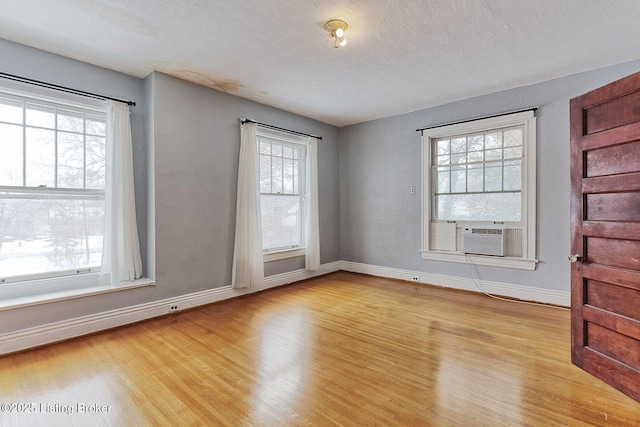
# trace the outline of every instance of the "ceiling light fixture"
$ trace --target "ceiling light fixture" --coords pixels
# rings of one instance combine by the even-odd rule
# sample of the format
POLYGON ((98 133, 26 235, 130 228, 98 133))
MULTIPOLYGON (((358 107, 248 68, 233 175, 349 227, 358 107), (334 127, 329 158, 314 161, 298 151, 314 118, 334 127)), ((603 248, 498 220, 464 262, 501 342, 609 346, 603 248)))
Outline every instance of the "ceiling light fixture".
POLYGON ((331 37, 334 38, 334 48, 337 48, 341 46, 346 46, 347 42, 346 38, 344 37, 345 31, 348 27, 348 25, 345 21, 337 19, 333 19, 326 22, 324 26, 325 30, 329 32, 331 37))

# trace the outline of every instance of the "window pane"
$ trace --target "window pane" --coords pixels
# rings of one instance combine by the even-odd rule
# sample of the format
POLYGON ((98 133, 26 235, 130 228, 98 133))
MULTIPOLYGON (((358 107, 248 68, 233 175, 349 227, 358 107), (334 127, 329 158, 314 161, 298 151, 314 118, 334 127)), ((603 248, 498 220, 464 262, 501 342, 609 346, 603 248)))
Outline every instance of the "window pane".
POLYGON ((259 153, 264 154, 270 155, 271 153, 271 143, 268 141, 261 140, 259 147, 259 153))
POLYGON ((454 153, 462 153, 466 151, 466 138, 457 138, 451 140, 451 152, 454 153))
POLYGON ((106 136, 106 123, 104 118, 87 114, 86 119, 86 133, 89 135, 102 136, 106 136))
POLYGON ((436 172, 436 192, 441 193, 451 193, 451 174, 448 168, 438 168, 436 172))
POLYGON ((484 175, 484 169, 482 164, 477 165, 469 165, 467 170, 468 172, 468 187, 467 192, 482 192, 484 187, 484 183, 483 179, 484 175))
POLYGON ((522 145, 522 129, 515 129, 509 130, 504 132, 504 143, 505 147, 511 147, 515 146, 522 145))
POLYGON ((58 109, 58 113, 57 117, 58 121, 58 128, 59 130, 75 132, 84 133, 84 114, 80 112, 58 109))
POLYGON ((522 157, 522 148, 521 146, 519 147, 505 148, 504 153, 504 155, 505 159, 520 158, 522 157))
POLYGON ((43 127, 51 129, 55 129, 55 108, 46 106, 31 104, 27 104, 26 113, 26 124, 30 126, 43 127))
POLYGON ((521 161, 514 161, 510 162, 505 162, 504 169, 504 191, 521 190, 521 161))
MULTIPOLYGON (((283 192, 283 159, 280 157, 272 157, 272 169, 271 167, 272 175, 272 187, 271 192, 278 194, 283 192)), ((276 147, 274 143, 273 150, 275 151, 276 147)), ((281 151, 282 147, 280 145, 279 150, 281 151)))
POLYGON ((26 185, 34 187, 43 186, 53 187, 55 184, 54 178, 55 160, 55 132, 51 130, 38 129, 34 128, 26 128, 26 185))
POLYGON ((484 159, 484 151, 477 151, 473 152, 469 152, 467 155, 468 159, 467 160, 469 163, 474 162, 482 162, 484 159))
POLYGON ((83 136, 71 133, 58 132, 58 178, 57 187, 62 188, 84 188, 84 145, 83 136))
POLYGON ((495 133, 486 134, 485 136, 485 149, 500 148, 502 147, 502 132, 497 132, 495 133))
POLYGON ((484 149, 484 140, 483 135, 475 135, 467 138, 467 141, 468 151, 480 151, 484 149))
POLYGON ((438 165, 446 165, 450 164, 451 158, 451 156, 449 155, 443 155, 441 156, 437 156, 436 163, 438 165))
POLYGON ((266 195, 261 195, 261 201, 262 223, 263 247, 266 251, 268 249, 293 247, 302 245, 302 220, 301 197, 266 195))
POLYGON ((291 159, 292 157, 293 159, 293 150, 292 146, 288 145, 284 145, 286 146, 283 146, 283 157, 291 159))
POLYGON ((457 193, 466 192, 466 166, 455 166, 451 168, 451 192, 457 193))
POLYGON ((485 153, 485 160, 487 161, 494 160, 498 160, 502 159, 502 154, 503 150, 501 149, 495 149, 493 150, 487 150, 485 153))
POLYGON ((5 122, 19 124, 23 124, 23 103, 19 101, 9 100, 11 99, 0 98, 0 121, 5 122))
POLYGON ((517 192, 515 193, 462 194, 440 195, 435 196, 435 215, 437 220, 464 221, 521 221, 521 194, 517 192))
POLYGON ((0 194, 0 230, 7 230, 0 237, 0 277, 61 271, 100 265, 101 260, 103 233, 104 200, 73 199, 67 200, 20 198, 6 198, 7 194, 0 194))
MULTIPOLYGON (((261 154, 259 157, 260 165, 260 193, 271 193, 271 156, 261 154)), ((270 144, 269 149, 270 151, 270 144)))
POLYGON ((23 186, 23 127, 19 125, 0 124, 0 185, 11 186, 23 186))
POLYGON ((282 156, 282 144, 275 142, 273 142, 272 145, 272 155, 275 156, 282 156))
POLYGON ((485 164, 485 191, 502 191, 502 162, 492 163, 485 164))
POLYGON ((301 161, 297 160, 293 163, 294 170, 293 171, 293 192, 296 194, 301 194, 301 185, 300 166, 300 162, 301 161))
POLYGON ((466 155, 466 153, 462 153, 464 154, 455 154, 451 156, 451 162, 454 164, 463 164, 467 162, 466 155))
POLYGON ((448 140, 441 140, 437 141, 436 146, 436 150, 437 155, 443 155, 450 154, 450 149, 449 142, 451 142, 447 139, 448 140))
POLYGON ((105 161, 106 139, 107 138, 95 136, 88 136, 86 142, 86 188, 91 189, 105 189, 105 161))
MULTIPOLYGON (((294 184, 293 180, 294 178, 293 164, 293 160, 289 159, 283 159, 283 194, 293 194, 294 184)), ((286 152, 286 146, 285 149, 286 152)))

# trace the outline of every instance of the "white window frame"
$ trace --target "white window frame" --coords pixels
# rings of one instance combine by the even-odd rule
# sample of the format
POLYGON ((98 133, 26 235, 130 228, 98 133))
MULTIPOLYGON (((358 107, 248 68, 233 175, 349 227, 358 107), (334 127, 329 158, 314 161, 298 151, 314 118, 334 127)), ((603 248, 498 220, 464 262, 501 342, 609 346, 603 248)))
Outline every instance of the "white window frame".
MULTIPOLYGON (((104 101, 67 93, 14 81, 3 81, 0 87, 0 93, 10 97, 14 97, 21 101, 26 100, 38 104, 63 109, 68 109, 86 114, 93 114, 106 117, 106 106, 104 101)), ((30 274, 0 278, 0 285, 7 285, 11 283, 26 285, 44 280, 78 276, 86 276, 82 279, 73 281, 77 284, 92 285, 97 284, 100 270, 100 265, 76 269, 30 274)), ((81 189, 58 187, 29 187, 23 181, 23 186, 0 186, 0 189, 12 192, 33 194, 36 199, 40 195, 62 195, 66 194, 96 198, 104 200, 105 189, 81 189)), ((54 178, 57 183, 57 164, 54 168, 54 178)), ((22 127, 28 126, 23 122, 22 127)))
MULTIPOLYGON (((99 284, 100 271, 88 271, 84 269, 64 272, 55 272, 51 274, 19 276, 21 280, 0 282, 0 312, 19 308, 95 295, 99 295, 114 292, 155 285, 155 281, 145 277, 129 282, 125 285, 99 284)), ((21 82, 4 80, 0 82, 0 91, 7 94, 22 97, 30 98, 36 101, 43 101, 69 107, 93 111, 106 114, 106 106, 105 101, 21 82)), ((92 190, 99 193, 104 194, 103 190, 92 190)), ((57 189, 50 189, 56 191, 65 191, 57 189)))
MULTIPOLYGON (((426 129, 422 131, 422 236, 421 255, 424 260, 440 261, 529 270, 535 270, 537 262, 536 255, 536 181, 536 118, 533 110, 521 112, 426 129), (434 195, 432 171, 432 152, 433 140, 469 134, 486 132, 516 126, 523 126, 523 150, 521 191, 522 203, 522 257, 506 257, 466 254, 459 250, 448 251, 431 249, 432 224, 434 220, 433 206, 434 202, 434 195)), ((491 221, 456 221, 456 227, 495 225, 491 221)))
POLYGON ((304 231, 307 228, 303 225, 306 218, 307 200, 305 192, 306 186, 306 157, 308 154, 307 145, 308 147, 308 138, 285 132, 257 125, 256 134, 256 150, 259 150, 259 147, 261 138, 266 138, 276 140, 283 143, 290 144, 294 144, 304 146, 304 157, 302 162, 303 168, 303 174, 300 184, 302 194, 301 199, 302 218, 303 222, 301 233, 301 245, 293 248, 280 248, 269 250, 263 250, 263 262, 269 262, 296 257, 305 256, 306 252, 304 231))

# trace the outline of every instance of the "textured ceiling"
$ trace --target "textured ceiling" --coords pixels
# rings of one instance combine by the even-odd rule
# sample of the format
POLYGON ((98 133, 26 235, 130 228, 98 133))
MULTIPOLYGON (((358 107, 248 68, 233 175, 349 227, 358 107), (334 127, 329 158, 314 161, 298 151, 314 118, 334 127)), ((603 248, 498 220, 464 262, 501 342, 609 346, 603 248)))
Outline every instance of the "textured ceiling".
POLYGON ((155 70, 339 126, 400 114, 449 102, 640 58, 640 1, 631 0, 271 0, 0 0, 0 37, 9 40, 142 78, 155 70), (322 24, 332 18, 348 21, 347 47, 335 49, 322 24))

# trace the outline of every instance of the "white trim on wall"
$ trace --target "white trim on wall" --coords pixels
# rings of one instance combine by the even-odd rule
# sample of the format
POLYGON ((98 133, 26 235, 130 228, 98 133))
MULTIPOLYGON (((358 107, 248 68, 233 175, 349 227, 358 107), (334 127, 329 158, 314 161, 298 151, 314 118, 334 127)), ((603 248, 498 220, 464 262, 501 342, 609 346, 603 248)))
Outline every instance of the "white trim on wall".
MULTIPOLYGON (((158 301, 100 313, 12 332, 0 335, 0 355, 6 354, 89 334, 141 321, 171 313, 171 306, 177 306, 179 311, 204 305, 292 283, 341 270, 456 289, 479 292, 472 279, 342 261, 321 265, 318 270, 312 271, 302 269, 266 277, 264 287, 236 289, 227 286, 158 301)), ((480 286, 488 293, 515 298, 527 301, 535 301, 562 306, 570 307, 570 293, 560 291, 529 287, 518 285, 485 281, 479 281, 480 286)))
MULTIPOLYGON (((421 180, 423 188, 421 194, 422 243, 420 252, 423 259, 448 262, 469 262, 475 265, 495 266, 527 270, 535 270, 537 264, 536 253, 537 220, 536 195, 537 182, 536 173, 536 119, 533 109, 520 112, 425 129, 422 133, 421 153, 422 157, 421 180), (517 126, 523 126, 523 149, 521 187, 522 218, 517 227, 522 228, 523 242, 521 257, 503 257, 499 258, 488 256, 474 255, 470 258, 466 257, 462 249, 444 251, 436 249, 433 245, 435 219, 433 209, 433 181, 431 169, 433 164, 432 153, 432 140, 466 134, 487 132, 491 130, 517 126)), ((458 226, 473 223, 491 225, 492 221, 456 221, 458 226)))
POLYGON ((90 315, 3 334, 0 334, 0 355, 11 353, 117 327, 172 313, 171 306, 178 306, 177 311, 188 309, 291 283, 334 272, 340 270, 341 262, 337 261, 332 263, 321 265, 319 269, 312 271, 303 269, 267 277, 265 279, 264 286, 257 288, 232 289, 230 285, 209 290, 133 306, 90 315))
MULTIPOLYGON (((343 261, 341 270, 382 277, 391 278, 426 284, 476 292, 482 292, 476 285, 473 279, 392 268, 343 261)), ((491 294, 513 298, 525 301, 532 301, 568 307, 570 306, 570 292, 561 291, 530 287, 512 284, 478 280, 477 282, 484 291, 491 294)))

